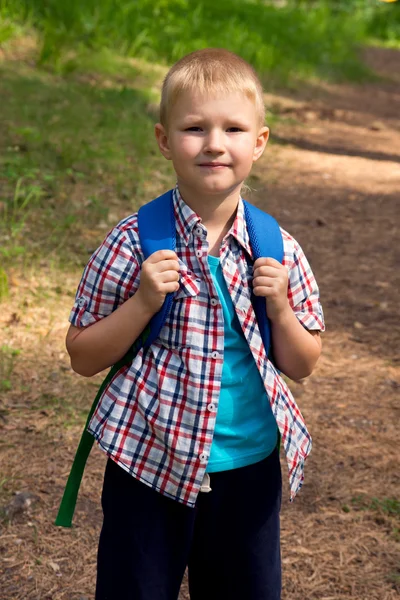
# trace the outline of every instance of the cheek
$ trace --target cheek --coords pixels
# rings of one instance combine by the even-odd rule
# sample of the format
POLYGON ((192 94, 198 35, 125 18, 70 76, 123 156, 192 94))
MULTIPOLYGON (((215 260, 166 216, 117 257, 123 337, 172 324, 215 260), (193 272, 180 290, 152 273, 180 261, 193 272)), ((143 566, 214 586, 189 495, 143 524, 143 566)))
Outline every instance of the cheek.
POLYGON ((243 141, 240 145, 236 146, 233 151, 234 155, 241 163, 250 165, 253 163, 254 155, 254 145, 252 141, 243 141))
POLYGON ((201 148, 201 146, 196 138, 193 137, 189 138, 183 137, 179 139, 175 145, 175 154, 181 158, 181 159, 193 157, 197 155, 201 148))

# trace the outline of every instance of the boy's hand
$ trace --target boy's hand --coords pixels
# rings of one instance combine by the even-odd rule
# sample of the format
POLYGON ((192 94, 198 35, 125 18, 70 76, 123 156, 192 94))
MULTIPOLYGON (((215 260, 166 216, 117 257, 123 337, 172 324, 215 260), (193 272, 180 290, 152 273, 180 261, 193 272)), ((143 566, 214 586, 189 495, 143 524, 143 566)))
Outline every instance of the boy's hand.
POLYGON ((285 313, 290 307, 287 296, 288 284, 288 272, 287 268, 273 258, 260 258, 255 261, 253 269, 253 290, 255 295, 265 297, 267 301, 267 317, 273 321, 285 313))
POLYGON ((155 314, 162 306, 167 294, 171 292, 176 292, 179 288, 179 266, 177 254, 170 250, 161 250, 152 254, 142 264, 139 288, 136 293, 141 299, 145 308, 155 314))

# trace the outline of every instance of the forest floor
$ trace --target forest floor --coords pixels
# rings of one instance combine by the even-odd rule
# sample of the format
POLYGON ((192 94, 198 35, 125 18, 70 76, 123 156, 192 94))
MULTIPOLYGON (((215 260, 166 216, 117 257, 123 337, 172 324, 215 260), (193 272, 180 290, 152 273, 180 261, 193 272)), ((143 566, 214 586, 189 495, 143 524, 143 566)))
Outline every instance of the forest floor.
MULTIPOLYGON (((285 478, 282 520, 283 600, 394 600, 400 598, 400 475, 397 446, 400 411, 399 243, 400 137, 400 51, 376 48, 365 51, 365 59, 380 77, 362 84, 309 83, 293 91, 267 94, 267 103, 279 117, 272 128, 272 142, 249 181, 252 201, 272 213, 303 247, 319 283, 327 328, 323 338, 323 355, 312 377, 290 385, 313 435, 313 451, 307 463, 305 485, 293 505, 288 503, 288 486, 285 478)), ((78 501, 73 529, 59 529, 53 523, 85 417, 101 377, 83 379, 71 371, 64 345, 67 320, 82 267, 64 272, 60 281, 44 267, 23 276, 17 270, 9 277, 10 295, 0 306, 0 343, 19 350, 3 355, 2 380, 8 382, 0 392, 1 475, 0 502, 5 513, 0 530, 0 595, 2 600, 88 600, 93 598, 97 540, 101 524, 100 496, 105 458, 96 448, 91 454, 78 501), (18 492, 25 492, 31 505, 27 509, 18 506, 18 492)), ((180 599, 189 599, 185 580, 180 599)), ((287 470, 282 456, 283 473, 287 470)))

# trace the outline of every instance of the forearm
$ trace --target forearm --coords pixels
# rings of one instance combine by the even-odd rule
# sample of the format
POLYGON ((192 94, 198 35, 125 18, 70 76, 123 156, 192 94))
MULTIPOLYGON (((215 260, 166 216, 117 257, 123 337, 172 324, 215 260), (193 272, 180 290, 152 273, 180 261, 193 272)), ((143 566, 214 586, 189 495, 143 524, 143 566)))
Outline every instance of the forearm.
POLYGON ((139 336, 150 320, 153 315, 150 309, 142 299, 141 295, 137 292, 110 315, 85 328, 79 328, 71 326, 68 332, 66 342, 67 349, 71 359, 71 367, 78 373, 87 377, 92 376, 111 366, 121 359, 139 336))
POLYGON ((271 322, 273 346, 273 352, 276 365, 281 371, 291 379, 298 380, 306 377, 311 374, 317 362, 321 352, 321 340, 319 334, 306 330, 298 320, 290 306, 288 305, 287 309, 271 322))

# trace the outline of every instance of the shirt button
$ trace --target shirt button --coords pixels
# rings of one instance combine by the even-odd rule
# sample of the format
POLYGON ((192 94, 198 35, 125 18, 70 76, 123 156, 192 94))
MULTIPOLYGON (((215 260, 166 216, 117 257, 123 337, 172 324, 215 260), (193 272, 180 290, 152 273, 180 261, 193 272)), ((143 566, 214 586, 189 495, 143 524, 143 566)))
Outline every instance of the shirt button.
POLYGON ((219 356, 219 352, 215 351, 214 350, 211 354, 211 356, 213 359, 217 359, 219 356))
POLYGON ((203 231, 200 227, 196 227, 198 228, 195 228, 195 233, 197 236, 201 236, 203 235, 203 231))
POLYGON ((81 307, 85 306, 87 301, 86 302, 86 298, 83 296, 81 296, 78 301, 78 306, 81 307))
POLYGON ((207 409, 211 412, 214 412, 215 410, 215 404, 213 403, 211 403, 207 405, 207 409))
POLYGON ((201 257, 203 254, 204 253, 200 250, 196 250, 196 255, 197 257, 201 257))
POLYGON ((212 298, 211 300, 211 304, 212 306, 216 306, 219 303, 217 299, 216 298, 212 298))
POLYGON ((202 453, 199 455, 200 463, 203 464, 207 463, 208 455, 206 453, 202 453))

